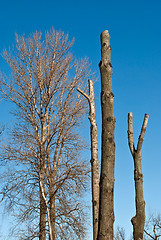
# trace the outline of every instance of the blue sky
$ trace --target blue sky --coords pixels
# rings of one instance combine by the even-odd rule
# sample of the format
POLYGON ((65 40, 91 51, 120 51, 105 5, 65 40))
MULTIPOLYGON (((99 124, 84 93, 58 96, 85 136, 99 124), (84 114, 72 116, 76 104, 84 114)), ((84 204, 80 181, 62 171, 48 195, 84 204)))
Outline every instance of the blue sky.
MULTIPOLYGON (((30 0, 26 1, 22 0, 9 1, 1 1, 0 20, 0 53, 5 48, 11 47, 15 40, 15 33, 27 35, 37 30, 44 32, 54 27, 55 30, 61 30, 69 34, 70 38, 75 37, 74 52, 77 57, 81 57, 88 56, 91 63, 92 70, 96 73, 98 80, 95 84, 96 106, 99 137, 100 143, 101 133, 100 88, 99 70, 98 65, 100 58, 100 33, 108 28, 111 37, 113 76, 113 91, 115 96, 114 109, 116 120, 115 138, 116 142, 115 194, 115 224, 125 228, 128 237, 132 231, 130 220, 135 215, 134 198, 133 161, 127 143, 127 116, 128 112, 132 111, 134 120, 134 139, 136 145, 145 112, 150 115, 142 151, 142 160, 144 179, 144 193, 146 204, 146 213, 161 212, 161 189, 160 185, 161 179, 161 75, 161 1, 137 1, 112 0, 92 1, 85 0, 79 1, 54 1, 30 0)), ((9 109, 8 105, 1 102, 0 107, 1 114, 0 121, 6 123, 11 121, 11 117, 8 113, 9 109)), ((0 70, 4 71, 6 67, 2 58, 0 56, 0 70)), ((84 137, 89 137, 89 124, 87 119, 87 129, 85 130, 84 137)), ((1 226, 0 229, 2 232, 6 226, 1 226)), ((89 152, 86 158, 90 157, 89 152)))

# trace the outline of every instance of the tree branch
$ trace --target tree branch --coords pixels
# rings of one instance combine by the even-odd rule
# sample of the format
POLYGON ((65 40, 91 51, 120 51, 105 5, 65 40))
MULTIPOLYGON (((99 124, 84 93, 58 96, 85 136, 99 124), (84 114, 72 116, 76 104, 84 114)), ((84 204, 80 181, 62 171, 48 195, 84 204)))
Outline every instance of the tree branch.
POLYGON ((128 112, 128 142, 130 150, 132 155, 134 155, 135 149, 133 139, 133 116, 131 111, 129 114, 128 112))
POLYGON ((77 91, 83 95, 88 101, 90 101, 90 97, 80 89, 78 88, 77 87, 77 91))
POLYGON ((144 232, 150 237, 155 240, 155 238, 151 235, 144 229, 144 232))
POLYGON ((140 135, 138 141, 137 147, 137 151, 141 151, 142 146, 143 142, 146 129, 149 117, 149 115, 147 114, 145 114, 143 123, 140 135))

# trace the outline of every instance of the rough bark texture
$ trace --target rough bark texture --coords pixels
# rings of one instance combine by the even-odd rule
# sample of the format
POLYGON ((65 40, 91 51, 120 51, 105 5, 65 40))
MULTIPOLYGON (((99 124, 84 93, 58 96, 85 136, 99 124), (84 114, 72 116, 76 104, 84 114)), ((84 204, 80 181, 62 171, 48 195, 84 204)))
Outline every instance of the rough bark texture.
POLYGON ((99 65, 100 69, 101 77, 101 96, 102 118, 102 153, 101 166, 100 189, 100 198, 99 221, 99 227, 98 240, 113 240, 113 233, 114 213, 113 206, 114 184, 114 176, 115 154, 115 144, 114 137, 115 119, 113 109, 114 96, 112 92, 112 72, 111 57, 110 36, 107 30, 101 34, 101 60, 99 65))
POLYGON ((149 115, 145 114, 144 120, 139 138, 138 140, 137 149, 135 149, 133 139, 133 117, 131 111, 128 115, 128 141, 130 150, 134 160, 134 170, 135 190, 135 198, 136 210, 136 214, 131 220, 133 227, 133 234, 134 240, 139 240, 143 239, 145 220, 145 203, 143 193, 143 176, 141 166, 141 150, 148 121, 149 115))
POLYGON ((99 169, 98 150, 98 141, 97 128, 95 111, 94 96, 93 82, 90 79, 89 81, 89 95, 85 94, 84 92, 79 89, 77 89, 82 95, 86 97, 89 103, 89 116, 90 124, 91 146, 91 162, 92 182, 92 198, 93 216, 93 239, 95 240, 97 239, 98 231, 98 227, 99 207, 99 169))

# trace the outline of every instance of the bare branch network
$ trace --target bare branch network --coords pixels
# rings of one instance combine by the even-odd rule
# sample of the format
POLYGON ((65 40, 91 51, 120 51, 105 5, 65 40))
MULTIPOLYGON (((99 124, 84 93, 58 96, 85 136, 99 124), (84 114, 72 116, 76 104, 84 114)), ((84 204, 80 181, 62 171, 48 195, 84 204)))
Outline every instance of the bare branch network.
POLYGON ((50 235, 50 240, 61 239, 85 239, 85 222, 86 208, 81 203, 81 196, 87 185, 89 166, 81 157, 81 152, 86 146, 80 136, 78 129, 83 116, 86 112, 86 107, 85 100, 78 95, 76 89, 79 87, 85 89, 85 83, 90 76, 89 65, 87 59, 76 60, 70 51, 74 41, 68 41, 68 36, 63 33, 52 30, 43 37, 42 34, 37 32, 28 38, 16 36, 16 47, 11 51, 4 51, 3 55, 11 70, 11 76, 0 75, 0 87, 1 95, 6 99, 14 103, 16 107, 13 113, 17 120, 16 124, 9 134, 10 138, 7 143, 3 146, 4 150, 1 159, 8 165, 8 169, 1 178, 3 180, 3 189, 2 194, 9 208, 17 215, 19 223, 23 223, 14 228, 19 232, 16 233, 17 239, 21 239, 21 235, 26 236, 22 239, 33 239, 39 237, 40 240, 44 240, 50 235), (18 226, 22 226, 19 230, 18 226))

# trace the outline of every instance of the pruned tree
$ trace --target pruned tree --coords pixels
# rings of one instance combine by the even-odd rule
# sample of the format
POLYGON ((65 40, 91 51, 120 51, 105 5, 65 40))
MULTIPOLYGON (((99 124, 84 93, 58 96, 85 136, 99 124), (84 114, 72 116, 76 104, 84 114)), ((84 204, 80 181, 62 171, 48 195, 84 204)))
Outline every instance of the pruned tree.
POLYGON ((86 163, 80 159, 79 154, 85 147, 77 129, 81 122, 82 117, 86 112, 86 105, 84 99, 77 95, 76 88, 83 86, 90 73, 87 59, 76 60, 69 51, 74 41, 68 41, 68 36, 60 32, 52 31, 46 34, 44 40, 42 34, 37 32, 28 38, 16 36, 16 49, 10 52, 4 51, 3 55, 11 70, 12 76, 1 75, 0 82, 0 89, 2 97, 16 104, 15 110, 13 113, 17 120, 15 127, 10 133, 8 143, 4 148, 5 151, 3 155, 2 160, 7 162, 10 171, 6 173, 6 181, 1 192, 7 201, 10 208, 15 209, 15 213, 18 214, 20 222, 24 224, 30 218, 30 226, 28 229, 32 228, 31 219, 33 223, 34 229, 27 232, 23 232, 24 239, 33 239, 37 237, 41 240, 45 240, 49 234, 50 240, 61 239, 70 239, 69 233, 72 239, 83 239, 85 235, 85 226, 83 216, 84 211, 80 203, 80 197, 86 185, 89 169, 86 163))
POLYGON ((101 76, 101 97, 102 119, 102 142, 101 165, 100 188, 100 195, 99 218, 99 225, 98 240, 109 240, 113 239, 113 235, 114 213, 113 205, 114 199, 113 200, 114 193, 114 177, 115 155, 115 142, 114 137, 115 119, 113 110, 114 96, 112 92, 112 72, 111 57, 110 36, 107 30, 101 33, 101 60, 99 65, 101 76))
POLYGON ((145 225, 144 234, 145 232, 144 237, 144 239, 147 240, 154 239, 152 240, 157 240, 161 239, 161 215, 159 214, 157 215, 152 215, 146 220, 145 225))
POLYGON ((135 200, 136 210, 136 214, 131 220, 133 227, 133 234, 134 240, 139 240, 143 239, 145 220, 145 204, 143 192, 143 177, 141 165, 141 151, 145 133, 148 121, 149 115, 145 114, 143 123, 138 141, 137 148, 135 149, 133 138, 133 116, 131 111, 128 115, 128 142, 129 146, 134 162, 134 171, 135 191, 135 200))
POLYGON ((93 84, 92 80, 88 80, 89 94, 90 95, 88 95, 80 89, 78 88, 77 90, 88 100, 89 106, 89 115, 88 117, 90 121, 90 126, 91 146, 91 166, 92 186, 92 198, 93 216, 93 239, 95 240, 97 239, 98 231, 98 227, 99 207, 99 168, 98 149, 98 137, 97 130, 96 117, 95 110, 94 93, 93 84))

